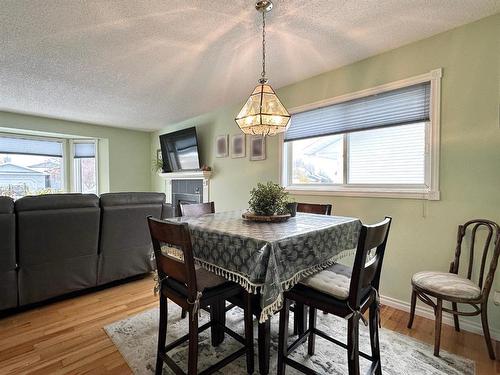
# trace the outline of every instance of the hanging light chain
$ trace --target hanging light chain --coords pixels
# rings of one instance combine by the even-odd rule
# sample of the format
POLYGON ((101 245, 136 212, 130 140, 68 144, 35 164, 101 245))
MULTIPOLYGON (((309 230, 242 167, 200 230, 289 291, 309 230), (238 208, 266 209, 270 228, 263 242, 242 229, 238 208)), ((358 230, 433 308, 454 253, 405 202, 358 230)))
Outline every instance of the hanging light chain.
POLYGON ((266 13, 264 10, 262 13, 262 70, 260 83, 265 83, 267 82, 266 75, 266 39, 265 40, 266 34, 265 28, 266 26, 265 21, 266 13))

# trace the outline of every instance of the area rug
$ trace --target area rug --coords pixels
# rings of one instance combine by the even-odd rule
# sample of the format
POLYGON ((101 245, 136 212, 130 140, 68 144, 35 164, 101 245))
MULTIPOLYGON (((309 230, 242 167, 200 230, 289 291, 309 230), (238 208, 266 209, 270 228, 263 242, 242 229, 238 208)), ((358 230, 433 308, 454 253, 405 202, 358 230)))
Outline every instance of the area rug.
MULTIPOLYGON (((457 375, 475 375, 475 362, 443 351, 440 358, 434 357, 432 347, 406 336, 381 328, 380 339, 383 373, 389 375, 432 375, 450 374, 457 375)), ((152 309, 126 319, 112 323, 104 328, 134 373, 138 375, 154 373, 157 339, 158 309, 152 309)), ((347 354, 345 350, 317 336, 316 343, 316 351, 314 356, 307 356, 307 344, 304 344, 295 351, 293 358, 323 374, 347 374, 347 354)), ((227 335, 224 342, 218 348, 213 348, 210 343, 210 329, 200 335, 198 369, 202 370, 242 345, 227 335)), ((333 316, 319 313, 317 323, 318 328, 331 333, 332 336, 345 342, 347 325, 345 320, 333 316)), ((180 319, 181 311, 175 304, 169 302, 169 317, 167 343, 187 333, 188 319, 180 319)), ((271 354, 270 374, 276 374, 278 335, 278 315, 272 318, 271 354)), ((241 309, 235 308, 227 313, 227 324, 238 333, 243 333, 243 315, 241 309)), ((218 374, 246 374, 245 357, 240 358, 222 369, 218 374)), ((179 366, 186 371, 187 359, 187 344, 169 352, 179 366)), ((370 354, 368 329, 361 324, 360 331, 360 346, 363 351, 370 354)), ((360 360, 362 372, 366 372, 370 363, 362 358, 360 360)), ((200 325, 208 320, 208 314, 203 311, 200 321, 200 325)), ((287 367, 287 374, 298 374, 293 368, 287 367)), ((259 373, 257 356, 255 360, 256 373, 259 373)), ((173 373, 164 366, 164 374, 173 373)))

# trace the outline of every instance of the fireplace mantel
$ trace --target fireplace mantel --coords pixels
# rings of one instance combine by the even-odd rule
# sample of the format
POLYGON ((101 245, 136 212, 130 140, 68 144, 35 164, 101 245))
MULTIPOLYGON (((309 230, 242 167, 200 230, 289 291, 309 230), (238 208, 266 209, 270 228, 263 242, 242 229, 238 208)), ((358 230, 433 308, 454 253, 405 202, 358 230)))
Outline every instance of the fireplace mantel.
POLYGON ((159 176, 165 180, 165 185, 166 203, 172 203, 172 181, 177 180, 203 180, 203 202, 210 202, 210 179, 213 171, 183 171, 181 172, 159 173, 159 176))
POLYGON ((199 170, 201 171, 187 171, 175 172, 163 173, 159 173, 159 176, 167 180, 182 179, 200 179, 209 180, 211 177, 212 171, 203 171, 199 170))

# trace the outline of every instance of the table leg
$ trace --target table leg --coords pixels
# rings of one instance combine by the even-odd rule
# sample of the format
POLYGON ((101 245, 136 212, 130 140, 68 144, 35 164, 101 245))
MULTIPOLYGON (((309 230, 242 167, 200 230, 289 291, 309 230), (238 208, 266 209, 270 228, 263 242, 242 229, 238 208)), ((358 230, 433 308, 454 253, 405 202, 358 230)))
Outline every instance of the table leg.
POLYGON ((266 322, 258 324, 258 342, 259 364, 260 375, 266 375, 269 373, 270 355, 270 331, 271 317, 266 322))
POLYGON ((213 324, 211 327, 211 342, 213 347, 220 345, 224 341, 225 311, 225 300, 221 300, 215 303, 210 306, 210 319, 213 324))

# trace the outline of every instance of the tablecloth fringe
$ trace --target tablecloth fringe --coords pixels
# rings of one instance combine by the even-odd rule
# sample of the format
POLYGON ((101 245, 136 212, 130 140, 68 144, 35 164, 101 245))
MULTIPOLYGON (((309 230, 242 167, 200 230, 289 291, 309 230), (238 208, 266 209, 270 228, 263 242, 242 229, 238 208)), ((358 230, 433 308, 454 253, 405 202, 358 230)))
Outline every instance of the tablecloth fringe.
MULTIPOLYGON (((319 265, 313 266, 307 269, 298 272, 290 278, 286 280, 281 283, 284 291, 291 289, 295 285, 304 278, 312 275, 327 268, 336 263, 339 259, 347 257, 355 254, 356 249, 351 249, 338 254, 326 261, 319 265)), ((272 316, 276 312, 280 310, 283 304, 283 296, 280 294, 274 302, 267 306, 263 309, 259 318, 259 322, 262 323, 272 316)))
POLYGON ((259 284, 253 283, 243 276, 241 274, 224 269, 218 266, 208 262, 197 259, 196 258, 195 262, 209 271, 212 272, 229 280, 237 283, 243 287, 247 291, 252 294, 257 294, 258 290, 262 287, 263 284, 259 284))

